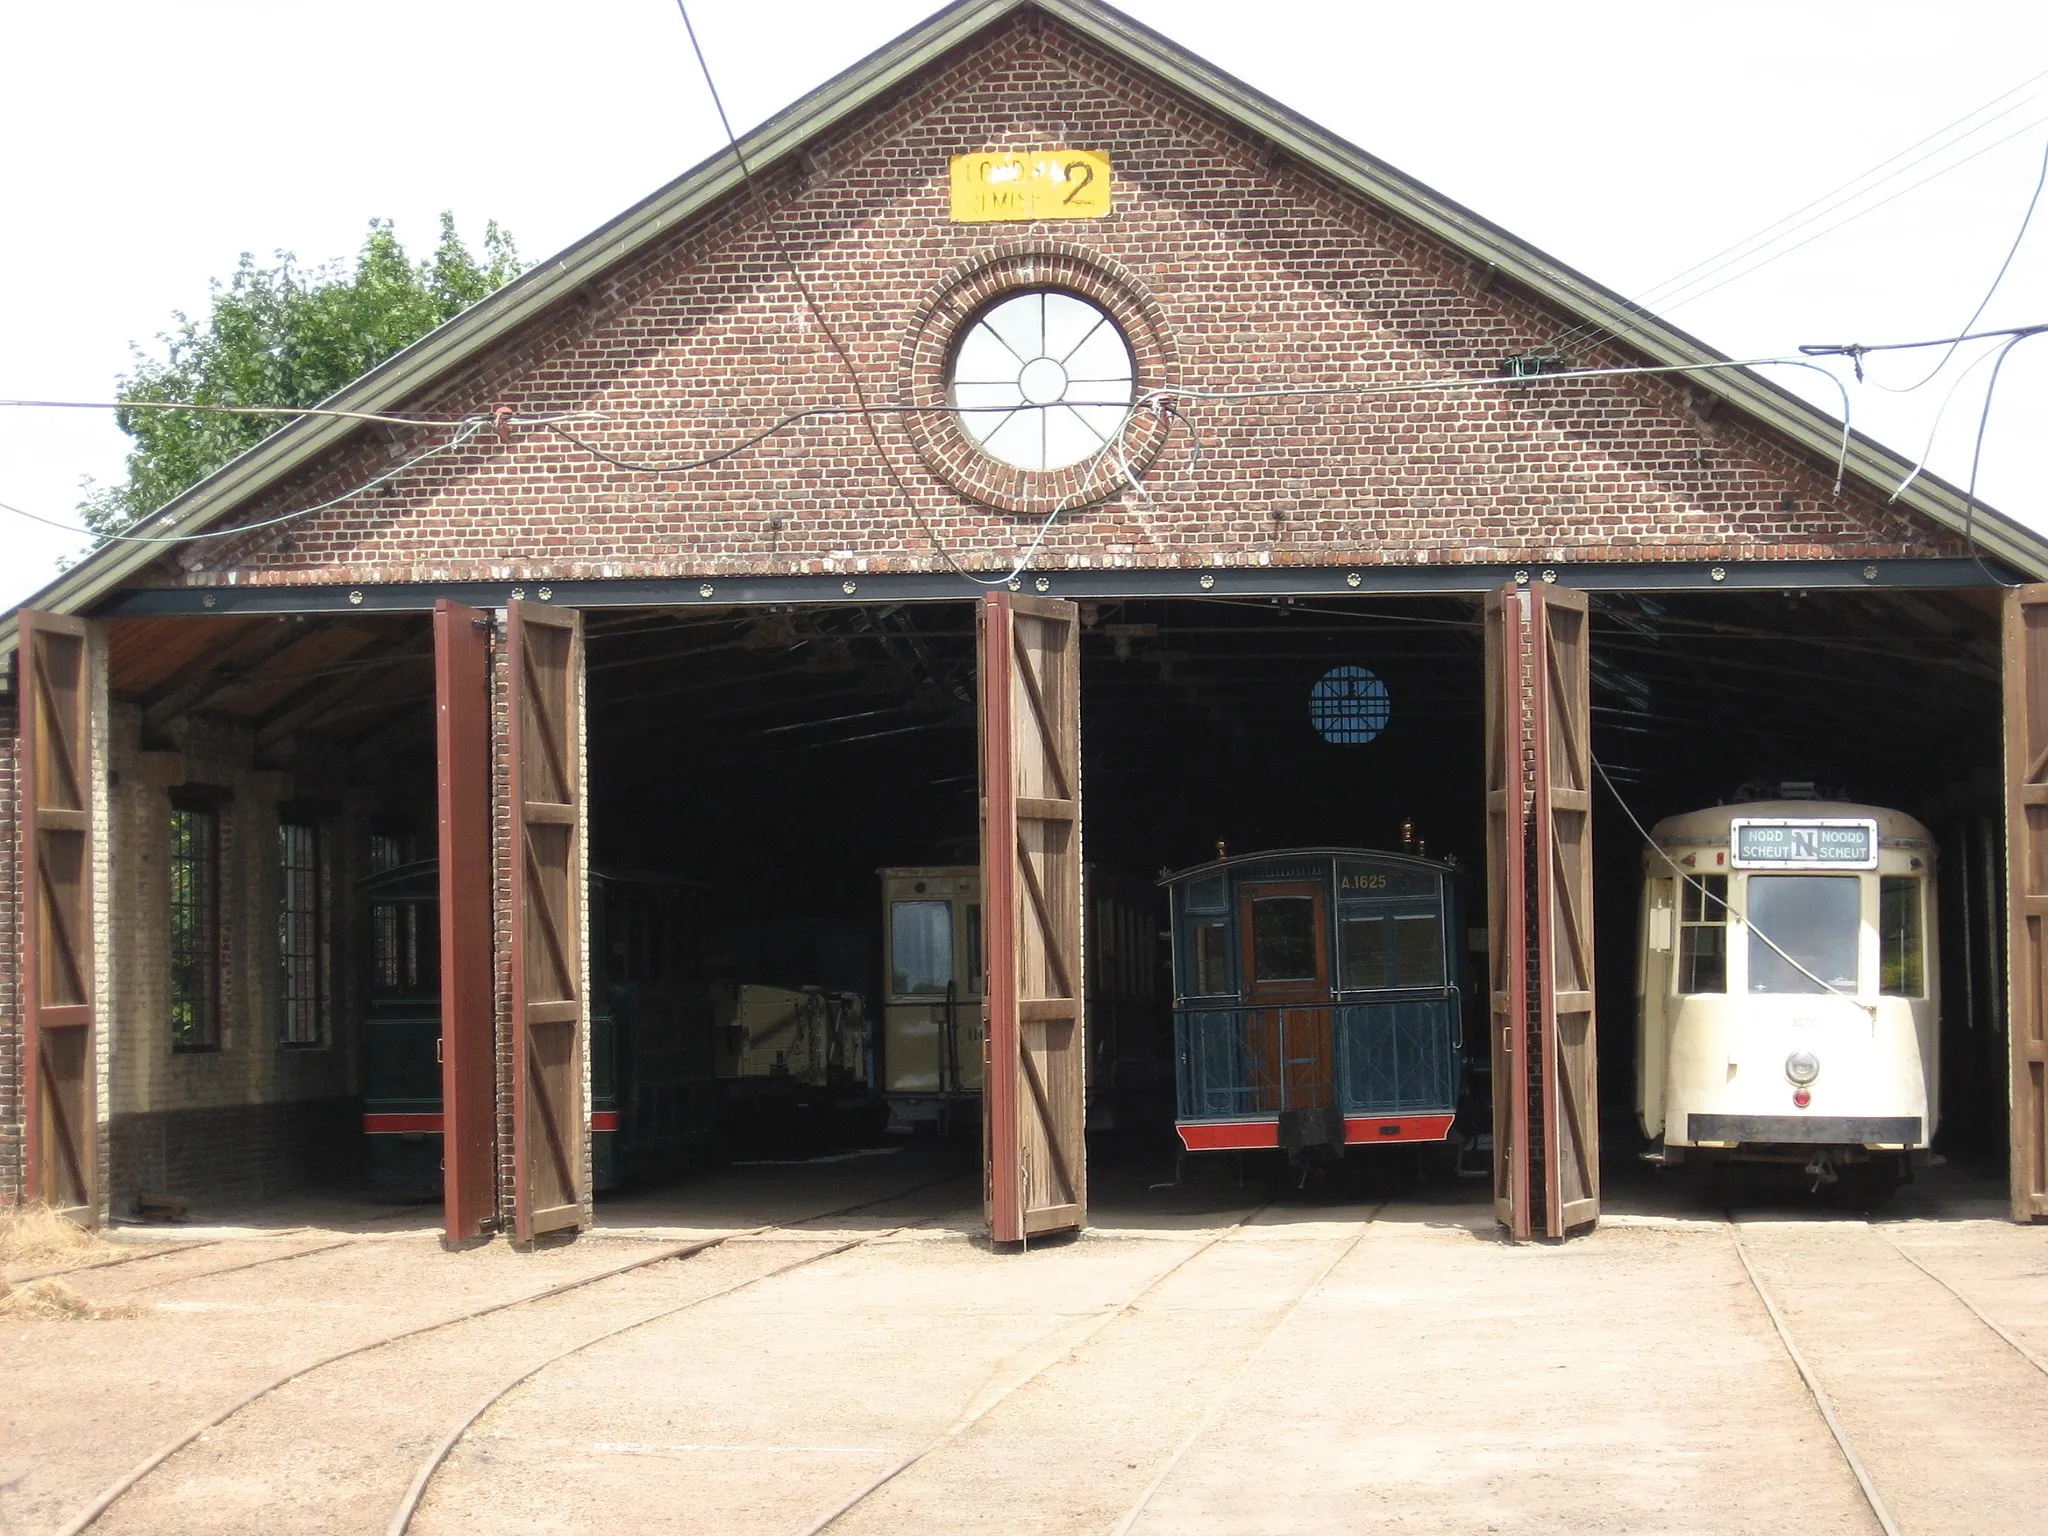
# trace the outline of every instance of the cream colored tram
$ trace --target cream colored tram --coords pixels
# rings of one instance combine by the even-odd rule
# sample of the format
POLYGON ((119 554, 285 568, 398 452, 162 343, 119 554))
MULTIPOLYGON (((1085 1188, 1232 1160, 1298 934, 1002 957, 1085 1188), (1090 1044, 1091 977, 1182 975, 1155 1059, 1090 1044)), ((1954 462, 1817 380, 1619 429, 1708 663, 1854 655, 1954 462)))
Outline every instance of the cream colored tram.
POLYGON ((1817 1190, 1830 1187, 1852 1197, 1880 1198, 1910 1174, 1912 1155, 1928 1147, 1938 1119, 1938 1007, 1934 841, 1925 827, 1903 813, 1869 806, 1810 800, 1777 800, 1720 806, 1659 821, 1646 851, 1638 977, 1637 1104, 1641 1125, 1663 1156, 1715 1185, 1740 1163, 1795 1164, 1817 1190))

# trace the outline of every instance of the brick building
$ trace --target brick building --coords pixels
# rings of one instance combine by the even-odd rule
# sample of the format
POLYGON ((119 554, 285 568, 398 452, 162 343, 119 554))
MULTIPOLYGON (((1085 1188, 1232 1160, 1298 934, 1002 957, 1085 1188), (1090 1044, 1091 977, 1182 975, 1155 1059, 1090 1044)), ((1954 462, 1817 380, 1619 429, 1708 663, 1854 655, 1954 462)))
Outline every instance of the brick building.
MULTIPOLYGON (((176 500, 131 542, 106 546, 25 605, 1 719, 0 919, 24 963, 0 978, 0 1201, 39 1195, 102 1215, 151 1190, 246 1199, 353 1169, 369 938, 353 894, 370 871, 442 853, 451 1231, 539 1231, 590 1219, 587 870, 650 861, 712 881, 751 911, 778 899, 760 865, 806 870, 807 900, 865 913, 873 868, 998 848, 990 932, 1020 932, 990 1036, 1054 1085, 1039 1119, 1014 1072, 993 1080, 995 1233, 1073 1219, 1079 1145, 1080 1027, 1056 1008, 1063 882, 1079 882, 1080 785, 986 808, 974 793, 978 740, 1020 731, 985 684, 1011 645, 1073 675, 1079 735, 1043 747, 1085 769, 1088 842, 1141 869, 1194 862, 1215 839, 1312 842, 1317 828, 1390 844, 1405 819, 1477 869, 1486 858, 1487 758, 1523 766, 1484 724, 1487 633, 1509 666, 1531 612, 1584 613, 1588 686, 1567 707, 1645 816, 1712 802, 1752 775, 1818 778, 1917 813, 1943 836, 1950 1134, 2003 1149, 2011 1037, 2015 1211, 2043 1211, 2040 988, 2006 949, 2004 701, 2041 686, 2032 608, 2002 588, 2048 575, 2048 543, 1928 475, 1894 498, 1910 464, 1094 0, 961 0, 751 134, 720 154, 383 365, 176 500), (1372 756, 1334 757, 1308 735, 1301 699, 1320 667, 1364 656, 1388 679, 1397 718, 1372 756), (1009 351, 1014 377, 968 378, 969 361, 1009 351)), ((1610 946, 1574 990, 1601 997, 1605 1080, 1625 1083, 1636 846, 1619 806, 1598 801, 1580 875, 1610 946)), ((1495 911, 1495 968, 1534 930, 1495 911)), ((2039 773, 2023 741, 2011 794, 2039 773)))

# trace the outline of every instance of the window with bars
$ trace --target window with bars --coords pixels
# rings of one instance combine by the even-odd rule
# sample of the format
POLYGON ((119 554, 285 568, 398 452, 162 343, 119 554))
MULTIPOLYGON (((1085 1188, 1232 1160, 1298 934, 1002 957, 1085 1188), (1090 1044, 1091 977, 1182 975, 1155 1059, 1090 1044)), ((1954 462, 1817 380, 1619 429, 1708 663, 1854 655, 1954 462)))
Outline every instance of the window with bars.
POLYGON ((219 948, 219 841, 217 813, 207 806, 173 804, 170 822, 170 1003, 172 1046, 177 1051, 212 1051, 220 1047, 221 979, 219 948))
POLYGON ((325 972, 321 926, 321 845, 317 825, 311 820, 285 819, 278 827, 279 898, 278 917, 278 950, 280 966, 280 1043, 287 1047, 318 1047, 326 1042, 325 972))

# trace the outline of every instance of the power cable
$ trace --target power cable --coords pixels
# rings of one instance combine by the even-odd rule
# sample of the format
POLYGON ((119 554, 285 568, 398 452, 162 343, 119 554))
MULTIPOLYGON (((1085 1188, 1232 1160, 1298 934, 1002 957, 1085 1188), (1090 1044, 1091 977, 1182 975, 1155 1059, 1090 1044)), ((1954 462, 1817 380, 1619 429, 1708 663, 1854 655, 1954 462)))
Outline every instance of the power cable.
POLYGON ((1591 757, 1593 764, 1602 781, 1644 841, 1673 871, 1683 883, 1691 885, 1699 891, 1703 902, 1712 901, 1728 915, 1746 926, 1750 934, 1761 941, 1796 971, 1822 989, 1823 993, 1843 998, 1868 1012, 1872 1010, 1871 1005, 1861 1003, 1852 992, 1846 992, 1822 979, 1793 956, 1743 914, 1738 912, 1722 897, 1714 894, 1699 877, 1687 871, 1666 853, 1633 810, 1610 776, 1604 764, 1596 757, 1591 757))
POLYGON ((1970 557, 1987 577, 2006 589, 2016 589, 2020 583, 2003 580, 1991 571, 1982 558, 1974 536, 1974 520, 1977 507, 1976 491, 1984 441, 1999 378, 2006 361, 2016 347, 2031 336, 2041 334, 2043 328, 2034 328, 2012 336, 1999 350, 1987 385, 1974 445, 1964 508, 1964 534, 1970 557))
MULTIPOLYGON (((2043 159, 2036 183, 2015 236, 1989 287, 1967 321, 1959 329, 1968 333, 1982 316, 2000 287, 2025 237, 2041 197, 2044 186, 2048 186, 2048 145, 2044 145, 2043 159)), ((1945 368, 1961 342, 1960 338, 1952 341, 1932 370, 1913 384, 1905 386, 1891 386, 1873 382, 1877 388, 1894 393, 1912 393, 1929 382, 1945 368)))
MULTIPOLYGON (((1661 310, 1668 311, 1696 301, 1797 251, 1825 236, 1839 230, 1978 157, 2048 123, 2044 117, 1912 183, 1885 198, 1860 209, 1833 224, 1825 226, 1803 240, 1775 252, 1746 267, 1733 262, 1716 268, 1717 273, 1733 263, 1738 269, 1703 289, 1697 286, 1715 273, 1709 272, 1678 289, 1672 296, 1657 300, 1661 310)), ((1624 322, 1572 347, 1572 355, 1581 355, 1608 339, 1643 330, 1643 324, 1624 322)))
MULTIPOLYGON (((128 533, 103 533, 90 528, 60 522, 0 501, 0 509, 60 530, 110 542, 165 546, 188 544, 210 539, 222 538, 281 525, 327 509, 385 483, 428 460, 462 446, 490 423, 485 418, 473 418, 446 442, 433 447, 352 488, 322 502, 257 522, 238 524, 184 535, 150 536, 128 533)), ((154 518, 161 524, 173 521, 175 517, 155 512, 129 526, 138 527, 154 518)))
MULTIPOLYGON (((1926 153, 1915 156, 1914 152, 1943 138, 1957 128, 2047 79, 2048 70, 2026 80, 1955 119, 1853 177, 1728 246, 1640 292, 1628 301, 1632 304, 1645 304, 1655 301, 1656 295, 1689 285, 1681 282, 1698 274, 1700 279, 1710 274, 1703 268, 1723 269, 1725 257, 1738 261, 1749 252, 1745 248, 1754 246, 1760 250, 1862 196, 1899 177, 1943 150, 1959 145, 1999 120, 2031 103, 2034 97, 2015 101, 1948 142, 1928 149, 1926 153), (1800 217, 1818 209, 1809 219, 1800 217), (1871 183, 1866 188, 1858 185, 1867 181, 1871 183), (1822 208, 1823 203, 1833 207, 1822 208)), ((1571 328, 1550 344, 1560 350, 1573 344, 1578 337, 1597 327, 1596 323, 1588 321, 1571 328)), ((1966 163, 1984 151, 1979 150, 1945 168, 1939 175, 1966 163)))

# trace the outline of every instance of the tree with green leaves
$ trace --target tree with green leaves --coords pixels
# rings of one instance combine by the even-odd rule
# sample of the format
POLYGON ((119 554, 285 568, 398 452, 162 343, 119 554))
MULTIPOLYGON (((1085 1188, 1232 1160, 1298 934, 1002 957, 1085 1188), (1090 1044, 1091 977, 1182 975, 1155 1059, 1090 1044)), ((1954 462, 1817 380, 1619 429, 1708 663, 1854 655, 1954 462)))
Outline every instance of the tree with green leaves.
MULTIPOLYGON (((136 354, 135 372, 121 381, 120 401, 302 406, 313 405, 517 276, 521 267, 512 238, 493 221, 486 226, 481 259, 460 240, 452 214, 442 213, 439 243, 430 259, 411 261, 388 221, 373 220, 352 271, 339 261, 302 269, 290 253, 278 252, 275 266, 261 267, 245 252, 231 280, 212 282, 211 313, 203 324, 178 312, 175 330, 158 338, 163 355, 136 354)), ((153 512, 191 485, 286 423, 291 418, 154 410, 118 411, 119 426, 133 439, 123 484, 89 489, 80 509, 85 521, 102 538, 153 512)))

